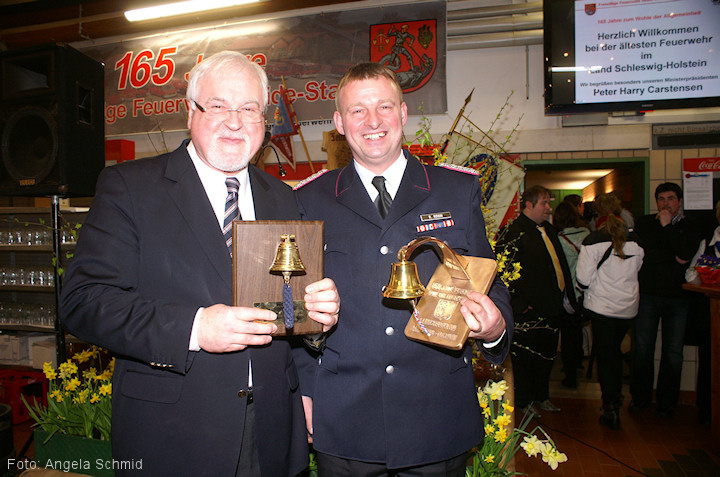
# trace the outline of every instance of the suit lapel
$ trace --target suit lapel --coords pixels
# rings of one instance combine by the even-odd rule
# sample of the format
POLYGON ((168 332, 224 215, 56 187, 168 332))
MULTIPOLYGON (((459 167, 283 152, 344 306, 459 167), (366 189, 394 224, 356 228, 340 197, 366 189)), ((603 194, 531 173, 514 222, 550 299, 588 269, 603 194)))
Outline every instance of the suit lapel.
MULTIPOLYGON (((225 282, 231 287, 231 273, 232 263, 216 218, 204 189, 185 147, 181 147, 172 154, 168 162, 166 173, 166 178, 175 183, 168 191, 177 206, 178 211, 188 225, 188 234, 193 235, 199 246, 199 250, 203 252, 225 282)), ((184 240, 180 236, 178 240, 184 240)))
POLYGON ((338 202, 358 215, 380 228, 383 228, 383 221, 355 170, 353 163, 340 170, 336 183, 336 198, 338 202))
POLYGON ((267 220, 272 219, 277 216, 277 212, 282 207, 296 207, 296 204, 278 204, 275 195, 270 193, 271 187, 259 173, 255 165, 248 168, 256 220, 267 220))

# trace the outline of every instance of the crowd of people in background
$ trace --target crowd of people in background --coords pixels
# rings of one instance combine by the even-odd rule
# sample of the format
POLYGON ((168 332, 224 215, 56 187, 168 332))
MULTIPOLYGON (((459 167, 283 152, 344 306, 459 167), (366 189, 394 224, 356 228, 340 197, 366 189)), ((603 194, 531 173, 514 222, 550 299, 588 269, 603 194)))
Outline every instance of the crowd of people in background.
MULTIPOLYGON (((710 425, 710 345, 709 341, 710 313, 707 299, 682 289, 685 282, 700 282, 694 267, 700 255, 709 254, 720 257, 720 227, 684 214, 682 188, 668 181, 657 186, 655 193, 657 212, 636 218, 614 193, 601 194, 587 203, 576 193, 563 197, 551 217, 551 191, 541 186, 528 187, 521 198, 521 215, 499 234, 500 251, 509 248, 514 259, 523 265, 522 276, 510 285, 516 331, 511 350, 517 403, 523 412, 560 411, 549 399, 549 380, 559 341, 564 388, 578 388, 578 371, 583 369, 583 357, 589 358, 588 367, 596 364, 603 402, 599 423, 613 429, 620 429, 620 412, 623 402, 622 385, 629 372, 629 413, 643 413, 655 402, 654 412, 663 418, 672 415, 679 401, 684 347, 688 339, 698 346, 697 402, 700 422, 710 425), (659 329, 662 336, 659 369, 655 370, 655 348, 659 329)), ((716 208, 716 218, 720 223, 720 201, 716 208)))

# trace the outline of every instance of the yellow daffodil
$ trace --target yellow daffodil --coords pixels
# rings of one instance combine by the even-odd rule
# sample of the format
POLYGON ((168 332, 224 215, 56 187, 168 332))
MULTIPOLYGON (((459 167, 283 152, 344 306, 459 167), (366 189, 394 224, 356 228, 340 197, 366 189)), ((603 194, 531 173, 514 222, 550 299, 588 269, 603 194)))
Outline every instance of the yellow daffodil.
POLYGON ((494 421, 494 423, 500 426, 507 426, 509 425, 511 421, 511 417, 507 414, 501 414, 501 415, 497 417, 494 421))
POLYGON ((83 378, 86 380, 94 380, 97 375, 97 370, 93 367, 89 368, 83 372, 83 378))
POLYGON ((525 451, 527 455, 531 457, 535 457, 542 449, 542 442, 534 435, 530 436, 525 436, 522 443, 520 445, 525 451))
POLYGON ((503 427, 501 427, 496 430, 495 435, 494 437, 496 442, 502 443, 506 441, 508 436, 507 433, 507 429, 503 427))
POLYGON ((491 382, 486 385, 483 391, 491 400, 496 401, 501 400, 504 395, 507 388, 505 381, 498 382, 500 383, 491 382))
POLYGON ((59 403, 63 401, 63 397, 61 392, 59 392, 61 391, 57 389, 52 392, 49 395, 50 398, 54 399, 59 403))
POLYGON ((60 364, 59 369, 59 374, 62 379, 66 379, 77 373, 77 365, 68 360, 67 362, 60 364))
POLYGON ((495 430, 494 426, 490 424, 486 424, 484 428, 485 433, 489 435, 493 434, 495 430))
POLYGON ((56 378, 57 374, 55 370, 50 362, 45 362, 43 365, 43 371, 45 375, 48 380, 52 380, 56 378))
POLYGON ((544 443, 542 451, 542 460, 550 466, 552 470, 556 470, 559 463, 566 462, 568 457, 563 453, 560 452, 549 443, 544 443))
POLYGON ((99 401, 100 400, 100 396, 96 393, 93 393, 90 398, 90 403, 95 403, 99 401))
POLYGON ((106 383, 106 384, 101 385, 99 391, 101 395, 111 395, 112 385, 111 383, 106 383))
POLYGON ((76 353, 73 358, 79 363, 83 363, 89 361, 89 358, 90 360, 92 354, 90 350, 83 350, 83 351, 76 353))
POLYGON ((493 463, 495 458, 494 455, 490 454, 484 458, 484 461, 487 463, 493 463))
POLYGON ((502 406, 504 410, 508 413, 510 413, 514 412, 514 406, 511 405, 505 402, 503 402, 502 406))
POLYGON ((65 390, 68 391, 74 391, 78 388, 77 387, 81 385, 81 382, 75 377, 74 377, 69 380, 65 386, 65 390))

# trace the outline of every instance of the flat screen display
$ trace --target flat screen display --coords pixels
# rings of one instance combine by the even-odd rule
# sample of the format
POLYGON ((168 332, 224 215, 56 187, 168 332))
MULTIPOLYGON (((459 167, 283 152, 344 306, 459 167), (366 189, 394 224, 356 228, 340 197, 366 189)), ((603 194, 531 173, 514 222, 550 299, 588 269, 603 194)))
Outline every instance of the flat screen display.
POLYGON ((658 109, 710 107, 720 106, 720 0, 627 0, 605 1, 571 0, 544 0, 545 105, 545 114, 560 114, 613 111, 646 111, 658 109))

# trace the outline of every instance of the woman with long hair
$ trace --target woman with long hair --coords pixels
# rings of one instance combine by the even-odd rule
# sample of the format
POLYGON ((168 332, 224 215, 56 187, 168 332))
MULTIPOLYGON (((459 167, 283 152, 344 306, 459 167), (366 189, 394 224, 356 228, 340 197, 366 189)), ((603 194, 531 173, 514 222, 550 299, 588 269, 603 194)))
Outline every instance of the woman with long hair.
POLYGON ((621 344, 637 314, 639 303, 638 273, 642 265, 644 252, 636 235, 628 230, 627 225, 620 216, 621 202, 613 193, 599 195, 595 200, 598 217, 596 224, 597 229, 584 240, 579 254, 576 272, 577 284, 585 291, 584 304, 586 317, 591 320, 593 333, 593 350, 596 357, 604 411, 598 420, 601 424, 616 430, 620 427, 621 392, 623 371, 621 344))

